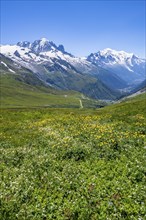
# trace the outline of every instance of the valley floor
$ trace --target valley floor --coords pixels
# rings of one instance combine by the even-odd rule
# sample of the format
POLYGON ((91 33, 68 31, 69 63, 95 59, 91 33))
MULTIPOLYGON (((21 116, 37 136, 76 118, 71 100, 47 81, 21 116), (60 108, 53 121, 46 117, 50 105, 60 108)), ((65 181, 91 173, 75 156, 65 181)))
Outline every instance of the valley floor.
POLYGON ((146 147, 144 143, 145 137, 145 94, 122 103, 95 110, 87 109, 1 109, 1 144, 0 153, 1 161, 0 165, 1 173, 1 178, 0 182, 1 186, 0 207, 0 219, 7 220, 19 219, 24 220, 57 219, 62 220, 66 219, 70 220, 77 219, 84 220, 107 219, 111 220, 124 219, 129 219, 134 220, 146 218, 145 174, 146 172, 144 168, 146 147))

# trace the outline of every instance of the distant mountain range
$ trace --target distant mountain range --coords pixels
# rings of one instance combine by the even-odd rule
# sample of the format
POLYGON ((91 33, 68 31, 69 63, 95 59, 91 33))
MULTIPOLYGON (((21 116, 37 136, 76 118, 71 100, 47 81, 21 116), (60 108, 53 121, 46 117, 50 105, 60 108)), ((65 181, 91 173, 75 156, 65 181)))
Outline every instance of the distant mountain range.
POLYGON ((145 74, 146 60, 138 57, 131 53, 127 53, 123 51, 116 51, 108 48, 101 51, 96 52, 98 53, 93 53, 88 56, 87 60, 99 66, 115 73, 122 79, 125 81, 130 85, 131 84, 137 84, 145 79, 145 74))
POLYGON ((146 60, 138 57, 133 54, 130 54, 123 51, 116 51, 111 49, 107 49, 93 53, 86 57, 76 57, 65 50, 63 45, 56 46, 52 41, 43 38, 32 43, 26 41, 17 43, 17 45, 1 45, 1 74, 9 74, 13 75, 15 79, 20 77, 15 76, 23 76, 23 80, 26 80, 28 84, 40 84, 46 87, 58 90, 66 90, 64 91, 72 90, 80 92, 92 98, 106 100, 116 100, 142 83, 145 79, 145 74, 146 60))

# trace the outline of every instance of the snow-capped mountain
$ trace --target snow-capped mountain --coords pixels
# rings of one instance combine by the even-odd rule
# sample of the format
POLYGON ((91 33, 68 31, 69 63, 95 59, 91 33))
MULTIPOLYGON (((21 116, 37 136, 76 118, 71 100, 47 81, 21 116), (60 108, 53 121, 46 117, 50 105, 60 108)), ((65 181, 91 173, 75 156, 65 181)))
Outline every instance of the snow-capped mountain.
MULTIPOLYGON (((44 39, 37 40, 32 43, 26 41, 17 43, 17 45, 5 45, 1 46, 1 54, 4 56, 1 64, 4 66, 3 62, 7 65, 5 57, 8 59, 12 60, 16 67, 17 65, 26 68, 34 73, 35 79, 36 77, 40 80, 45 83, 45 85, 51 86, 57 89, 70 90, 75 90, 86 94, 91 97, 98 98, 111 99, 115 99, 119 93, 114 91, 101 81, 97 76, 99 72, 99 68, 84 58, 75 57, 69 53, 65 51, 64 47, 62 45, 56 46, 54 43, 43 38, 44 39)), ((9 67, 16 72, 15 67, 14 70, 11 62, 11 66, 8 65, 7 71, 9 67)))
POLYGON ((118 51, 117 51, 109 48, 105 49, 96 53, 92 53, 88 56, 87 60, 90 61, 98 66, 99 66, 105 69, 112 71, 112 72, 117 74, 120 78, 124 80, 130 84, 142 82, 145 78, 145 74, 146 60, 144 59, 142 59, 132 53, 127 53, 123 51, 118 51))
POLYGON ((61 44, 58 48, 53 42, 51 42, 44 38, 40 39, 42 40, 37 40, 32 43, 31 43, 27 41, 22 42, 18 42, 17 45, 7 45, 1 46, 1 53, 6 56, 11 58, 16 61, 32 62, 41 63, 45 61, 46 61, 45 57, 47 57, 47 60, 51 60, 52 57, 61 57, 62 53, 63 52, 59 49, 61 48, 62 50, 61 44))
POLYGON ((61 72, 61 69, 65 71, 71 69, 73 69, 77 67, 77 71, 79 69, 83 72, 88 70, 90 72, 94 66, 84 58, 79 58, 75 57, 71 54, 65 51, 63 45, 56 46, 52 41, 48 41, 47 39, 43 38, 39 40, 36 40, 32 43, 31 43, 27 41, 22 42, 18 42, 17 45, 7 45, 1 46, 1 53, 6 56, 26 67, 30 68, 34 71, 38 72, 38 66, 43 64, 44 65, 44 69, 45 71, 45 66, 47 63, 47 68, 51 71, 55 70, 55 71, 59 69, 61 72))
MULTIPOLYGON (((15 66, 21 66, 31 71, 38 79, 42 81, 47 85, 51 86, 58 89, 73 90, 83 92, 88 95, 95 98, 99 98, 101 97, 106 99, 110 98, 114 98, 120 95, 119 91, 120 91, 126 88, 131 84, 137 84, 143 80, 145 76, 144 73, 145 64, 145 60, 141 59, 134 55, 121 51, 120 52, 109 49, 105 49, 94 54, 90 54, 87 58, 80 57, 76 57, 66 51, 63 45, 57 46, 54 42, 50 41, 45 38, 31 42, 26 41, 19 42, 15 45, 2 45, 0 49, 3 56, 13 61, 15 66)), ((13 71, 17 71, 11 67, 7 67, 13 71)), ((7 64, 3 60, 2 66, 7 64)))

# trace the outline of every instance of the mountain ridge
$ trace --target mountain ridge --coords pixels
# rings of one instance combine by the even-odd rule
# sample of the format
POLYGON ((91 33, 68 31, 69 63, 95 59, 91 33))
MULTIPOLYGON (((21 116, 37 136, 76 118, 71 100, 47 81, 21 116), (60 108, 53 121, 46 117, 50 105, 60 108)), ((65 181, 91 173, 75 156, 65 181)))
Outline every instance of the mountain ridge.
POLYGON ((124 80, 126 80, 128 84, 138 83, 136 82, 141 83, 145 78, 145 74, 146 60, 141 58, 140 58, 132 53, 128 53, 124 51, 116 51, 109 48, 107 48, 103 50, 96 53, 91 53, 87 58, 88 61, 90 61, 96 65, 97 65, 111 71, 115 73, 121 78, 124 80))
MULTIPOLYGON (((108 68, 104 65, 100 65, 110 62, 115 63, 115 60, 121 59, 129 53, 127 53, 122 51, 121 58, 115 57, 119 52, 110 49, 106 49, 102 52, 98 52, 94 54, 90 54, 87 58, 83 57, 75 57, 70 53, 66 52, 63 45, 57 45, 53 42, 46 39, 47 38, 43 38, 34 42, 24 41, 18 42, 17 45, 1 45, 1 54, 5 57, 9 58, 13 61, 15 66, 19 65, 33 72, 33 74, 47 86, 50 86, 56 89, 67 90, 74 90, 79 92, 83 92, 87 96, 98 99, 107 99, 111 100, 119 98, 124 92, 133 86, 137 85, 142 82, 144 78, 144 74, 140 72, 135 72, 127 69, 128 72, 124 72, 126 69, 118 70, 116 69, 114 64, 114 68, 108 68), (114 56, 112 53, 114 52, 114 56), (122 78, 122 74, 124 75, 122 78)), ((132 60, 126 60, 130 66, 130 62, 137 62, 136 65, 138 69, 141 64, 141 59, 137 57, 133 54, 129 54, 132 60)), ((124 68, 120 66, 119 68, 124 68)))

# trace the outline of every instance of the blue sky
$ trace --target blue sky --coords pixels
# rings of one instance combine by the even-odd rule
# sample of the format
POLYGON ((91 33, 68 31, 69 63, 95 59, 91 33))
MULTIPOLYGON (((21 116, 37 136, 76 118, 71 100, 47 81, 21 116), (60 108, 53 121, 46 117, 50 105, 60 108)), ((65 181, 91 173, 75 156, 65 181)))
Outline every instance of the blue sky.
POLYGON ((20 41, 26 40, 31 41, 45 37, 57 44, 63 44, 68 52, 78 56, 85 56, 91 53, 108 47, 117 50, 124 50, 128 52, 132 52, 141 57, 145 57, 145 1, 140 0, 126 1, 85 1, 34 1, 24 1, 2 0, 1 7, 1 44, 14 44, 20 41))

